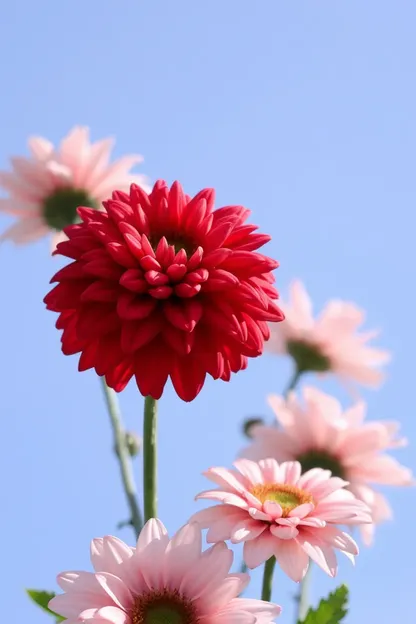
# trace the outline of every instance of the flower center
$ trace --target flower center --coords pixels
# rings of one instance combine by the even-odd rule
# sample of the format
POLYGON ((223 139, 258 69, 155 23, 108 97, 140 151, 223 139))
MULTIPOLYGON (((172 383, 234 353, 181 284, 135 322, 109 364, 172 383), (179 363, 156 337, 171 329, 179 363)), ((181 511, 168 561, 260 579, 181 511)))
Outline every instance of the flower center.
POLYGON ((292 356, 296 363, 299 372, 313 371, 318 372, 325 372, 331 370, 331 364, 330 359, 320 352, 319 348, 312 344, 300 341, 289 341, 287 344, 287 351, 292 356))
POLYGON ((313 497, 307 492, 294 486, 286 484, 278 484, 273 483, 269 484, 257 484, 251 489, 251 493, 262 503, 269 501, 276 502, 282 507, 283 513, 283 517, 285 517, 295 508, 302 504, 309 503, 314 503, 313 497))
POLYGON ((154 591, 137 597, 130 614, 132 624, 198 624, 198 619, 194 604, 176 590, 172 591, 166 589, 158 591, 154 591))
POLYGON ((330 470, 335 477, 345 478, 345 472, 342 465, 337 458, 322 450, 309 450, 296 458, 301 464, 303 473, 314 468, 321 468, 325 470, 330 470))
POLYGON ((46 222, 51 228, 60 231, 67 226, 76 222, 78 216, 76 211, 79 206, 84 206, 96 208, 96 204, 83 189, 76 189, 68 187, 58 189, 44 201, 43 210, 43 215, 46 222))
POLYGON ((176 255, 182 248, 186 252, 188 259, 190 258, 198 246, 194 241, 180 237, 176 232, 165 232, 162 234, 154 234, 149 236, 149 241, 153 248, 155 252, 162 236, 164 236, 170 246, 173 246, 176 255))

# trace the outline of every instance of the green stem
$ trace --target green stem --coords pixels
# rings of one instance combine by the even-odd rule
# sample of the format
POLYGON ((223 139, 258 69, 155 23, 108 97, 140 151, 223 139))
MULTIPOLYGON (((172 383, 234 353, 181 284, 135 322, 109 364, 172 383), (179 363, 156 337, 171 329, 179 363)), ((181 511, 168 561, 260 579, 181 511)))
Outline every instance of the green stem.
POLYGON ((113 432, 114 446, 120 469, 124 489, 131 516, 131 523, 135 531, 137 537, 142 529, 142 519, 137 497, 137 493, 132 466, 131 458, 126 443, 126 435, 116 394, 113 390, 108 387, 103 376, 102 376, 101 382, 113 432))
POLYGON ((309 567, 303 580, 300 587, 299 593, 297 598, 298 602, 298 609, 297 622, 303 622, 307 614, 309 607, 309 593, 311 578, 312 562, 310 561, 309 567))
POLYGON ((145 399, 144 410, 143 443, 143 473, 144 485, 143 489, 144 495, 144 509, 145 523, 151 518, 157 517, 157 401, 148 395, 145 399))
POLYGON ((287 396, 289 392, 295 388, 299 381, 303 372, 296 367, 292 376, 290 379, 288 384, 284 392, 284 396, 287 396))
POLYGON ((263 579, 261 599, 265 601, 270 601, 272 596, 272 585, 274 568, 276 563, 275 557, 273 556, 266 561, 264 567, 263 579))

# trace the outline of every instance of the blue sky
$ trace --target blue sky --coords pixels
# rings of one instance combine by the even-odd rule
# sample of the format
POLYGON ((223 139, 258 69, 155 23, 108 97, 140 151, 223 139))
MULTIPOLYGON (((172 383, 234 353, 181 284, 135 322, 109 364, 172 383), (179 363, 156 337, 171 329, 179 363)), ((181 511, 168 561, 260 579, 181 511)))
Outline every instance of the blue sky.
MULTIPOLYGON (((276 281, 283 296, 292 277, 303 278, 318 308, 331 296, 354 300, 368 311, 368 326, 383 329, 379 344, 393 351, 387 384, 378 392, 365 393, 371 419, 398 419, 411 442, 416 439, 413 387, 415 374, 414 287, 416 96, 414 76, 416 6, 412 0, 331 0, 295 2, 234 0, 203 2, 188 0, 59 2, 16 0, 2 7, 0 69, 2 77, 0 167, 6 169, 9 155, 26 153, 27 135, 40 134, 56 142, 75 124, 90 125, 95 140, 111 134, 117 137, 116 155, 138 151, 146 157, 142 170, 153 179, 180 180, 189 194, 209 185, 217 189, 217 205, 242 203, 253 210, 252 220, 274 236, 267 251, 281 262, 276 281)), ((0 378, 2 386, 2 449, 0 460, 3 505, 0 520, 4 572, 2 613, 4 621, 43 624, 49 620, 25 599, 23 587, 55 588, 55 574, 64 569, 87 569, 90 538, 113 532, 132 544, 130 529, 116 530, 116 523, 127 515, 98 380, 92 372, 77 374, 77 358, 62 356, 52 314, 41 303, 57 261, 50 258, 48 240, 24 248, 0 247, 2 306, 0 378)), ((228 384, 209 382, 193 404, 182 404, 169 387, 160 403, 160 517, 173 532, 198 508, 192 497, 207 485, 200 473, 211 465, 229 465, 244 441, 239 428, 244 416, 260 413, 272 417, 265 400, 268 393, 280 393, 290 373, 290 362, 267 355, 254 361, 228 384)), ((396 518, 378 531, 375 547, 362 550, 354 569, 344 561, 335 582, 316 570, 313 581, 313 600, 345 580, 353 593, 349 622, 390 624, 391 618, 408 620, 413 601, 415 494, 413 490, 389 491, 396 518)), ((141 429, 143 401, 132 384, 120 397, 126 421, 131 429, 141 429)), ((280 573, 276 577, 274 599, 285 607, 282 623, 293 622, 291 597, 296 587, 280 573)), ((348 404, 349 398, 331 379, 319 384, 348 404)), ((415 469, 413 446, 400 451, 400 460, 415 469)), ((254 573, 250 594, 254 596, 260 585, 260 570, 254 573)), ((0 217, 0 229, 7 227, 8 219, 0 217)))

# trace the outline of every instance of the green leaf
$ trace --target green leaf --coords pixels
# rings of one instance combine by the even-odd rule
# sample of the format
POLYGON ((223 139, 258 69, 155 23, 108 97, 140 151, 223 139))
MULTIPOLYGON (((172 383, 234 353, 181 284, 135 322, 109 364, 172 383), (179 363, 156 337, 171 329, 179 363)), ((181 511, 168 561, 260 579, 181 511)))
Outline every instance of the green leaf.
POLYGON ((298 624, 340 624, 343 620, 347 613, 347 605, 349 594, 348 588, 344 585, 342 585, 334 591, 330 593, 326 599, 322 599, 316 609, 310 608, 303 622, 298 621, 298 624))
POLYGON ((65 619, 48 608, 48 604, 51 599, 56 595, 54 592, 49 592, 42 590, 37 590, 29 589, 25 591, 31 599, 34 602, 47 613, 55 618, 57 624, 64 621, 65 619))

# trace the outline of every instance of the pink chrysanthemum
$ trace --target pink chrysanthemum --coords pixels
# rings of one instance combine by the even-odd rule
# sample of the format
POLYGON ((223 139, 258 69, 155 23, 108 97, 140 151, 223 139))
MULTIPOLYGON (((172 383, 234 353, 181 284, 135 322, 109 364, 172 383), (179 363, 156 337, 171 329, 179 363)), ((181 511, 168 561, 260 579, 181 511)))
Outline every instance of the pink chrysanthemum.
POLYGON ((351 525, 372 522, 368 507, 343 487, 348 483, 337 477, 331 477, 331 472, 317 468, 302 474, 300 462, 288 462, 280 464, 269 458, 256 463, 246 459, 237 460, 234 464, 237 471, 219 467, 209 469, 205 474, 210 480, 219 485, 219 489, 202 492, 197 497, 221 502, 221 504, 198 512, 190 519, 209 529, 206 540, 211 544, 228 538, 233 543, 244 542, 244 560, 249 568, 254 568, 274 556, 285 573, 295 581, 301 581, 309 567, 309 557, 331 576, 335 576, 337 569, 335 549, 342 550, 352 561, 359 551, 354 539, 334 525, 340 524, 351 525))
POLYGON ((176 181, 170 188, 160 179, 149 194, 133 184, 128 195, 117 190, 105 203, 103 212, 79 207, 81 223, 64 228, 69 240, 58 244, 57 253, 75 260, 58 272, 51 281, 58 283, 44 300, 50 310, 61 313, 56 326, 63 330, 62 350, 67 355, 81 352, 79 370, 94 368, 99 376, 105 375, 107 384, 119 393, 134 375, 141 394, 159 399, 169 376, 178 395, 185 401, 192 401, 203 387, 207 374, 229 382, 231 374, 247 368, 248 358, 262 355, 264 341, 269 337, 268 321, 280 322, 284 317, 275 301, 278 297, 272 272, 279 263, 256 251, 270 240, 269 236, 256 232, 257 226, 245 223, 250 211, 237 205, 214 209, 214 189, 204 189, 191 199, 176 181))
POLYGON ((296 281, 290 286, 290 302, 281 304, 285 317, 285 322, 271 329, 271 336, 268 346, 268 352, 288 353, 293 357, 300 372, 313 371, 325 373, 332 372, 346 382, 350 381, 370 387, 376 387, 383 381, 383 374, 377 367, 388 362, 390 357, 387 352, 368 346, 368 341, 378 335, 377 331, 359 333, 358 328, 364 322, 365 316, 363 311, 353 304, 344 301, 334 300, 328 303, 318 318, 313 317, 311 300, 301 281, 296 281))
POLYGON ((89 138, 89 129, 85 127, 75 127, 62 141, 56 150, 51 142, 41 137, 29 138, 30 157, 11 157, 12 172, 0 171, 0 185, 9 193, 9 197, 0 199, 0 211, 17 217, 18 221, 2 234, 0 240, 9 239, 18 244, 24 244, 40 238, 52 231, 54 235, 52 241, 53 249, 59 241, 66 239, 62 231, 68 225, 75 222, 77 217, 76 209, 79 205, 101 208, 101 202, 109 196, 113 189, 128 190, 132 182, 148 189, 146 176, 130 174, 131 167, 144 159, 138 155, 126 156, 109 165, 109 159, 113 143, 113 139, 105 139, 91 144, 89 138))
POLYGON ((374 421, 364 423, 366 408, 365 404, 361 402, 343 412, 340 404, 336 399, 313 388, 304 388, 304 407, 294 393, 290 393, 287 401, 283 397, 271 396, 269 402, 275 412, 279 428, 256 424, 249 430, 253 443, 242 452, 242 456, 256 461, 271 457, 279 461, 298 460, 305 471, 317 467, 331 470, 333 475, 346 479, 349 483, 348 489, 370 507, 374 524, 364 525, 360 528, 364 541, 367 545, 371 543, 375 525, 391 517, 391 511, 387 501, 383 495, 373 489, 372 484, 393 485, 400 486, 413 484, 411 471, 401 465, 384 451, 406 445, 406 439, 395 437, 399 427, 399 423, 374 421))
POLYGON ((68 624, 84 623, 99 624, 269 624, 282 611, 279 606, 264 601, 236 598, 250 580, 248 574, 228 574, 234 556, 224 543, 218 544, 201 554, 201 532, 196 524, 185 525, 170 541, 163 523, 153 518, 144 527, 139 537, 135 550, 113 536, 92 540, 91 557, 95 573, 73 571, 58 575, 58 583, 65 593, 54 597, 49 604, 50 609, 66 618, 68 624))

